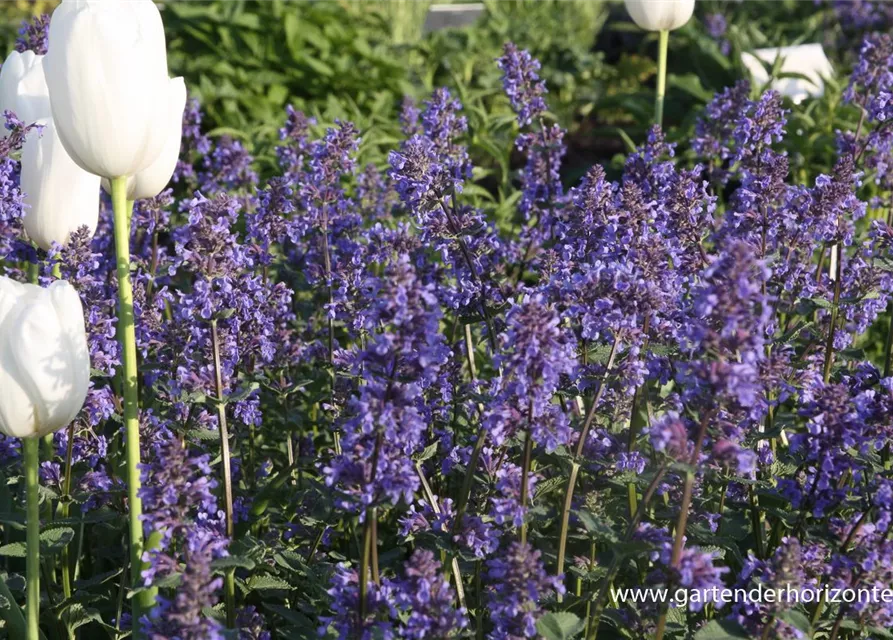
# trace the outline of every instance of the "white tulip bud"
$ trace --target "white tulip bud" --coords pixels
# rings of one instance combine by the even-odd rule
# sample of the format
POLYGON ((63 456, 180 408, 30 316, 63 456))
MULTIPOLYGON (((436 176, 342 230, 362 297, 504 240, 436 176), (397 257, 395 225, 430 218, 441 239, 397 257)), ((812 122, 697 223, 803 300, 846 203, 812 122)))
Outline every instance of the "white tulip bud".
MULTIPOLYGON (((20 119, 24 120, 23 115, 18 113, 18 104, 19 88, 22 80, 31 69, 42 60, 42 56, 38 56, 32 50, 21 53, 14 51, 6 58, 0 70, 0 115, 7 110, 15 112, 20 119)), ((10 134, 0 122, 0 135, 6 137, 10 134)))
POLYGON ((173 87, 168 75, 164 32, 159 10, 151 0, 131 0, 124 2, 101 0, 63 0, 52 15, 49 36, 49 48, 44 64, 53 117, 62 143, 74 161, 84 169, 102 177, 112 178, 136 175, 151 166, 159 157, 166 143, 173 102, 169 97, 173 87))
POLYGON ((21 165, 21 188, 24 194, 24 212, 23 225, 30 239, 43 249, 49 250, 54 242, 64 246, 72 233, 85 225, 93 234, 98 223, 100 200, 100 177, 83 170, 71 159, 61 143, 52 119, 37 121, 44 125, 40 134, 30 133, 22 150, 21 165))
POLYGON ((74 288, 66 281, 57 281, 47 288, 18 283, 5 277, 0 277, 0 433, 19 438, 40 437, 54 432, 70 424, 80 412, 88 392, 90 373, 90 363, 82 304, 74 288))
POLYGON ((51 118, 51 111, 48 90, 43 65, 44 56, 36 56, 33 64, 21 79, 15 92, 14 110, 17 116, 26 124, 31 124, 51 118))
POLYGON ((639 27, 647 31, 671 31, 683 26, 689 21, 693 14, 695 0, 625 0, 626 9, 633 20, 639 27))

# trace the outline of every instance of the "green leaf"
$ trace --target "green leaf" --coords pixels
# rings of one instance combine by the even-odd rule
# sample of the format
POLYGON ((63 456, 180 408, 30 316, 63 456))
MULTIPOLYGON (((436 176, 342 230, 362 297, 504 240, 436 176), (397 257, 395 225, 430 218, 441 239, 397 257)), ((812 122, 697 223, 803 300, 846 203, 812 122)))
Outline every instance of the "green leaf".
POLYGON ((231 555, 215 559, 211 564, 212 569, 219 570, 234 568, 242 568, 247 570, 251 570, 255 568, 256 564, 252 559, 242 556, 231 555))
POLYGON ((0 556, 18 557, 25 558, 27 554, 27 548, 24 542, 16 542, 1 546, 0 547, 0 556))
POLYGON ((580 510, 575 512, 583 525, 592 538, 599 540, 606 540, 610 542, 617 542, 618 538, 611 526, 610 520, 604 517, 598 517, 587 511, 580 510))
POLYGON ((413 455, 413 459, 417 462, 422 462, 429 459, 434 456, 437 452, 439 446, 439 442, 435 442, 427 447, 422 451, 418 453, 413 455))
POLYGON ((274 604, 266 603, 264 608, 277 614, 293 626, 300 627, 315 628, 316 623, 301 613, 283 606, 274 604))
POLYGON ((123 570, 122 568, 118 568, 111 571, 98 574, 90 577, 89 579, 79 580, 75 583, 76 588, 84 590, 100 585, 108 581, 113 579, 121 574, 123 570))
POLYGON ((831 302, 824 298, 814 297, 807 300, 810 302, 816 307, 824 309, 828 309, 833 306, 831 302))
POLYGON ((585 624, 579 617, 572 613, 568 612, 554 612, 542 616, 537 622, 536 627, 539 634, 547 640, 567 640, 574 637, 582 631, 585 624))
POLYGON ((245 385, 241 385, 237 391, 226 399, 229 402, 240 402, 244 400, 254 393, 260 387, 259 383, 253 381, 245 385))
POLYGON ((291 586, 288 582, 274 576, 265 575, 251 577, 247 583, 248 590, 290 590, 291 586))
MULTIPOLYGON (((9 630, 9 638, 23 638, 27 637, 27 631, 25 619, 21 609, 17 605, 15 600, 6 583, 4 574, 0 579, 0 597, 2 597, 2 603, 0 603, 0 616, 5 622, 9 630)), ((43 633, 39 631, 40 640, 45 640, 43 633)))
POLYGON ((65 613, 61 616, 64 621, 67 628, 72 634, 80 627, 92 622, 103 622, 99 612, 94 609, 88 609, 79 603, 73 603, 70 607, 66 609, 65 613))
POLYGON ((790 610, 779 613, 777 617, 781 620, 789 624, 799 630, 803 632, 809 637, 813 637, 813 629, 808 617, 800 611, 794 610, 790 610))
POLYGON ((853 637, 862 637, 862 632, 867 632, 879 638, 883 638, 888 639, 893 638, 893 632, 877 627, 863 626, 856 622, 851 620, 845 620, 840 624, 841 629, 853 630, 859 632, 859 635, 853 637))
POLYGON ((751 637, 741 626, 732 621, 720 621, 714 620, 709 622, 695 634, 695 640, 747 640, 751 637))
POLYGON ((41 554, 49 553, 50 554, 62 551, 71 542, 75 535, 74 529, 64 528, 53 529, 42 532, 40 536, 40 546, 41 554))

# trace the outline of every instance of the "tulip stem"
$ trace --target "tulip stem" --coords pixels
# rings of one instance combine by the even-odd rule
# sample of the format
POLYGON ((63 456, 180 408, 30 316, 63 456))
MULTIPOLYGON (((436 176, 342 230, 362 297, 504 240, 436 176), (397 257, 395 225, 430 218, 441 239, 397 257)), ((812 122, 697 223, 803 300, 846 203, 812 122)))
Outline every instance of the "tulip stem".
MULTIPOLYGON (((142 560, 144 548, 141 499, 140 494, 140 451, 138 379, 134 310, 131 277, 129 205, 126 190, 126 177, 111 178, 111 192, 114 215, 114 229, 118 285, 118 333, 122 348, 123 373, 122 378, 125 432, 126 466, 129 512, 130 554, 131 581, 133 587, 141 586, 142 560)), ((156 589, 144 589, 133 597, 133 624, 134 638, 144 638, 140 628, 140 619, 155 605, 156 589)))
POLYGON ((27 512, 27 521, 26 544, 27 548, 26 567, 27 586, 26 591, 27 640, 39 640, 40 575, 40 525, 38 475, 39 465, 39 448, 40 440, 35 437, 22 439, 24 459, 27 512))
POLYGON ((664 99, 666 84, 666 72, 669 31, 665 30, 659 31, 658 55, 658 66, 657 87, 655 105, 655 124, 662 127, 664 99))

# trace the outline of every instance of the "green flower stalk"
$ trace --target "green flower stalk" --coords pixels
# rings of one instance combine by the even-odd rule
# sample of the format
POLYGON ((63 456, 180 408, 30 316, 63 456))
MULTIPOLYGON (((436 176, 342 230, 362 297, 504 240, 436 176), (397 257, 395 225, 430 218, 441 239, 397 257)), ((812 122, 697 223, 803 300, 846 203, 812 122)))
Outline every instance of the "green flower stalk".
POLYGON ((644 30, 658 33, 658 65, 657 86, 655 100, 655 124, 662 126, 666 78, 667 53, 669 32, 685 25, 693 15, 695 0, 625 0, 625 6, 631 18, 638 26, 644 30))
POLYGON ((666 76, 667 58, 669 31, 662 29, 659 33, 658 56, 658 69, 657 84, 655 100, 655 112, 654 121, 656 125, 662 126, 664 101, 666 84, 666 76))
MULTIPOLYGON (((119 311, 119 338, 121 342, 123 371, 122 380, 125 431, 126 473, 129 519, 131 580, 133 587, 141 583, 142 557, 144 549, 143 526, 141 520, 142 511, 140 470, 139 402, 136 341, 130 254, 130 213, 133 204, 127 200, 127 180, 125 176, 111 179, 111 191, 114 216, 114 230, 117 266, 119 311)), ((133 598, 133 616, 135 637, 139 637, 139 621, 143 614, 155 604, 155 590, 148 589, 140 592, 133 598)))
POLYGON ((40 439, 36 437, 24 438, 22 442, 24 461, 27 511, 26 552, 26 596, 27 640, 38 640, 39 636, 40 582, 40 525, 38 476, 39 466, 39 449, 40 439))

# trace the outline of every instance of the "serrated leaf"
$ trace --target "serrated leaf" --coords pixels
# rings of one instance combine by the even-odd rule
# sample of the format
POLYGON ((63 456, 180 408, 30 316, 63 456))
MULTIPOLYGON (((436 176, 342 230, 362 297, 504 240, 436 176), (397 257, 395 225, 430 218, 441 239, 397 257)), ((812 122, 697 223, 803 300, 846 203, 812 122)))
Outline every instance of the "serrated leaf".
POLYGON ((610 522, 604 518, 600 518, 587 511, 581 510, 575 512, 578 517, 590 536, 598 540, 606 540, 612 542, 617 542, 617 536, 611 527, 610 522))
POLYGON ((535 498, 539 499, 567 484, 567 482, 564 478, 558 477, 554 477, 538 483, 535 492, 535 498))
POLYGON ((102 618, 97 610, 85 608, 82 604, 76 602, 68 607, 62 617, 68 630, 72 633, 80 627, 92 622, 102 622, 102 618))
POLYGON ((247 583, 248 590, 290 590, 291 586, 288 582, 274 576, 266 575, 256 576, 249 579, 247 583))
POLYGON ((42 554, 47 553, 56 553, 61 551, 73 540, 75 533, 72 528, 62 527, 64 528, 52 529, 42 532, 40 536, 40 549, 42 554))
POLYGON ((16 542, 1 546, 0 547, 0 556, 17 557, 24 558, 27 554, 27 548, 25 542, 16 542))
POLYGON ((568 640, 573 638, 581 632, 586 624, 575 614, 568 612, 552 612, 543 616, 537 621, 536 626, 538 633, 547 640, 568 640))
POLYGON ((242 568, 247 570, 251 570, 255 568, 256 564, 252 559, 242 556, 230 555, 213 560, 211 564, 211 569, 220 570, 234 568, 242 568))

